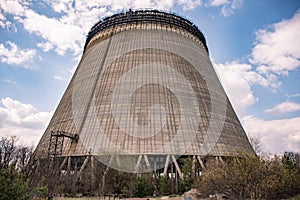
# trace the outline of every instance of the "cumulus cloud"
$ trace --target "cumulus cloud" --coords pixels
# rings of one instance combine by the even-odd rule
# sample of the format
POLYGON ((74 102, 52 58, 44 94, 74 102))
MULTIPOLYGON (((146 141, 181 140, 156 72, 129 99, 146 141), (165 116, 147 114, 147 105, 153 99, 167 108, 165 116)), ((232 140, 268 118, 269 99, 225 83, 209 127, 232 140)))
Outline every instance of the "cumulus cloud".
POLYGON ((26 3, 19 1, 1 1, 1 10, 5 13, 13 15, 15 20, 19 22, 23 25, 25 30, 40 37, 44 40, 36 45, 38 47, 47 52, 53 49, 58 55, 64 55, 67 51, 72 52, 76 55, 81 54, 86 34, 93 23, 97 22, 101 16, 105 16, 106 9, 105 8, 80 10, 83 7, 78 4, 78 10, 75 9, 73 5, 73 1, 61 1, 61 3, 56 2, 50 3, 54 10, 61 13, 61 17, 51 18, 38 13, 31 9, 29 7, 26 3), (97 15, 94 14, 97 9, 97 15))
POLYGON ((257 136, 260 138, 263 148, 266 153, 272 152, 273 153, 282 153, 285 151, 289 151, 300 152, 300 131, 299 127, 300 121, 300 117, 291 118, 291 119, 270 120, 266 120, 262 119, 252 116, 245 116, 242 120, 243 125, 245 129, 249 136, 257 136))
MULTIPOLYGON (((283 21, 272 25, 269 27, 274 27, 274 31, 260 30, 261 35, 257 34, 257 43, 254 47, 252 53, 252 57, 249 61, 250 64, 234 62, 228 62, 224 64, 218 63, 214 65, 216 70, 227 93, 235 109, 240 117, 244 116, 248 107, 254 104, 258 100, 254 96, 252 89, 252 85, 259 85, 263 87, 277 88, 283 83, 279 80, 278 75, 285 74, 284 71, 295 69, 300 61, 300 45, 299 41, 296 37, 300 28, 300 9, 291 20, 283 20, 283 21), (266 68, 261 68, 263 63, 266 68), (254 65, 260 65, 255 69, 254 65), (293 62, 288 62, 291 58, 293 62), (290 59, 284 59, 289 57, 290 59)), ((299 111, 298 104, 291 102, 285 102, 278 105, 271 109, 266 110, 265 112, 275 115, 282 114, 286 112, 299 111)), ((229 3, 221 0, 214 1, 210 3, 215 6, 229 3)), ((296 94, 291 97, 298 96, 296 94)))
MULTIPOLYGON (((94 23, 105 17, 117 12, 130 9, 151 9, 170 10, 175 5, 182 6, 183 10, 190 10, 202 5, 202 0, 139 0, 141 1, 125 0, 121 1, 117 0, 110 0, 106 1, 100 0, 75 1, 71 0, 59 0, 45 1, 44 3, 49 4, 53 11, 60 14, 60 17, 51 18, 38 13, 31 9, 27 1, 19 0, 20 1, 3 0, 1 3, 0 9, 5 13, 13 15, 15 19, 23 25, 25 30, 38 36, 44 40, 36 45, 46 52, 53 50, 59 55, 63 55, 68 51, 78 55, 82 52, 84 41, 87 33, 94 23)), ((241 0, 234 0, 230 1, 224 0, 214 0, 210 3, 214 6, 223 5, 222 11, 223 15, 228 15, 234 13, 233 11, 240 5, 241 0)), ((0 26, 5 27, 12 26, 11 22, 5 19, 4 15, 0 15, 0 26)))
MULTIPOLYGON (((279 153, 286 151, 293 151, 300 152, 300 117, 281 119, 267 120, 252 116, 247 116, 247 108, 255 103, 258 99, 254 96, 253 89, 253 85, 258 85, 265 87, 277 88, 282 84, 278 77, 284 75, 288 75, 288 72, 299 67, 300 57, 300 44, 298 38, 300 27, 300 10, 298 10, 294 16, 290 19, 271 25, 266 28, 259 30, 256 34, 256 42, 253 48, 250 61, 245 63, 231 62, 214 64, 215 68, 228 95, 237 113, 241 120, 246 131, 250 137, 252 136, 261 138, 261 142, 263 147, 266 152, 279 153)), ((290 101, 286 101, 277 105, 272 108, 264 111, 273 115, 280 115, 286 113, 300 111, 300 104, 290 101)), ((287 95, 288 98, 295 97, 299 97, 298 93, 287 95)), ((216 1, 215 5, 222 5, 220 1, 216 1)))
MULTIPOLYGON (((4 63, 11 64, 17 64, 15 65, 31 62, 34 57, 36 53, 36 50, 34 49, 21 49, 14 43, 10 41, 8 41, 6 46, 4 44, 0 43, 0 61, 4 63)), ((23 67, 28 68, 30 68, 26 65, 23 65, 23 67)))
MULTIPOLYGON (((274 120, 266 120, 247 115, 247 108, 252 105, 255 104, 258 99, 254 95, 252 87, 254 85, 260 85, 263 87, 267 87, 276 85, 277 79, 269 79, 256 72, 250 64, 245 64, 234 62, 230 62, 223 64, 214 64, 216 71, 235 110, 242 122, 243 126, 250 137, 260 137, 263 149, 266 153, 282 153, 285 151, 291 151, 300 152, 300 131, 299 127, 300 121, 300 117, 288 119, 274 120)), ((288 101, 277 105, 273 108, 265 111, 271 114, 281 114, 289 112, 300 111, 300 104, 299 104, 288 101)), ((296 93, 292 96, 298 96, 296 93)))
POLYGON ((37 144, 47 125, 51 117, 52 113, 46 112, 40 112, 33 106, 29 104, 24 104, 16 100, 12 99, 8 97, 1 99, 0 110, 0 135, 9 135, 13 136, 14 135, 19 138, 21 143, 31 144, 33 140, 35 144, 37 144))
POLYGON ((231 3, 227 4, 226 4, 222 7, 221 14, 226 17, 227 16, 229 16, 235 14, 235 11, 240 8, 241 8, 243 4, 243 0, 233 0, 231 3))
POLYGON ((209 3, 209 5, 214 6, 220 6, 228 3, 230 1, 226 0, 211 0, 209 3))
POLYGON ((236 10, 242 7, 243 3, 243 0, 211 0, 205 5, 210 6, 217 7, 221 7, 221 15, 223 15, 225 17, 229 16, 235 13, 236 10))
POLYGON ((246 75, 252 72, 250 72, 251 66, 246 64, 231 63, 227 63, 225 64, 216 64, 214 65, 218 75, 229 98, 233 106, 239 117, 243 116, 247 113, 246 112, 247 107, 254 104, 256 100, 253 94, 253 92, 251 88, 249 80, 246 79, 244 75, 246 75))
POLYGON ((7 20, 7 19, 0 11, 0 27, 9 31, 17 32, 17 29, 15 25, 14 24, 13 25, 11 21, 7 20))
MULTIPOLYGON (((260 85, 263 87, 267 87, 276 85, 276 80, 267 78, 256 72, 250 64, 245 64, 234 62, 230 62, 223 64, 214 64, 214 67, 231 102, 235 110, 242 122, 243 126, 250 137, 259 137, 264 151, 268 153, 282 153, 285 151, 293 151, 300 152, 300 131, 299 127, 300 121, 300 117, 288 119, 272 120, 266 120, 247 115, 247 108, 252 105, 255 104, 258 99, 254 94, 252 87, 254 85, 260 85)), ((300 111, 300 104, 299 104, 288 101, 277 105, 274 108, 264 111, 275 115, 291 112, 300 111)), ((295 94, 291 96, 299 96, 295 94)))
MULTIPOLYGON (((184 10, 194 9, 196 7, 202 4, 201 0, 191 1, 193 0, 139 0, 141 1, 125 0, 121 1, 117 0, 110 0, 106 1, 100 0, 75 1, 71 0, 56 0, 42 2, 50 5, 54 12, 58 13, 60 17, 50 17, 38 13, 31 9, 29 3, 26 1, 21 0, 17 1, 3 0, 1 2, 0 10, 5 14, 11 14, 14 18, 17 21, 23 25, 25 30, 40 37, 44 41, 38 43, 37 47, 41 48, 45 52, 53 50, 59 55, 63 55, 67 52, 71 52, 78 56, 82 52, 83 46, 87 33, 94 23, 105 17, 124 10, 133 9, 140 9, 144 8, 149 9, 153 9, 170 10, 175 4, 182 6, 184 10)), ((4 18, 4 15, 0 15, 0 26, 4 27, 8 26, 10 22, 4 18)))
POLYGON ((48 42, 41 42, 43 43, 38 43, 37 46, 41 48, 43 51, 47 52, 53 49, 53 47, 52 43, 48 42))
POLYGON ((228 62, 224 64, 218 63, 214 63, 214 67, 223 85, 225 90, 229 97, 233 106, 237 112, 239 117, 246 115, 247 108, 255 103, 258 99, 254 95, 252 89, 252 85, 256 84, 265 87, 270 87, 268 86, 276 87, 280 83, 278 80, 271 77, 264 77, 255 71, 250 64, 241 63, 235 62, 228 62))
POLYGON ((265 110, 265 112, 270 114, 273 115, 279 115, 291 112, 300 111, 300 104, 298 103, 288 101, 278 104, 273 108, 265 110))
POLYGON ((202 1, 200 0, 178 0, 177 2, 178 4, 183 6, 183 10, 190 10, 195 8, 196 7, 200 6, 202 3, 202 1))
POLYGON ((6 18, 0 11, 0 21, 2 21, 6 20, 6 18))
POLYGON ((291 19, 284 20, 278 23, 273 24, 265 28, 261 29, 256 32, 256 42, 252 51, 252 58, 251 62, 258 65, 257 69, 260 73, 265 74, 269 74, 273 73, 279 75, 287 75, 290 70, 294 70, 300 66, 300 42, 299 38, 300 22, 300 8, 291 19))
POLYGON ((16 15, 23 15, 25 11, 24 7, 22 6, 26 4, 27 4, 27 3, 23 1, 24 4, 23 5, 19 2, 21 1, 11 0, 2 0, 4 1, 0 1, 0 9, 7 13, 10 13, 16 15))
POLYGON ((51 48, 51 44, 55 47, 55 51, 60 55, 64 55, 67 50, 72 50, 76 55, 81 51, 80 44, 83 39, 84 32, 80 27, 74 24, 70 23, 65 23, 56 19, 47 17, 43 15, 38 14, 31 10, 26 10, 25 18, 20 18, 19 20, 24 26, 24 27, 28 32, 33 33, 45 39, 47 46, 43 45, 44 50, 46 47, 51 48))

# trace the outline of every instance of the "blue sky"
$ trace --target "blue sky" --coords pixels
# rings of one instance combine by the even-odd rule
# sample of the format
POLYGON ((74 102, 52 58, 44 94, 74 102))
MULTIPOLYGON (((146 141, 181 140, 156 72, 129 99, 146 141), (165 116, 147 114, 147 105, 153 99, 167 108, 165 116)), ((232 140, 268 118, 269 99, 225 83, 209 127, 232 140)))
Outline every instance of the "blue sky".
POLYGON ((85 1, 67 0, 46 0, 42 1, 12 0, 0 0, 0 135, 17 135, 20 143, 36 145, 43 133, 66 88, 81 57, 86 35, 89 30, 99 19, 124 10, 142 8, 148 8, 164 10, 174 12, 190 20, 197 25, 205 35, 210 53, 210 58, 231 101, 248 135, 259 138, 263 146, 263 150, 268 153, 282 153, 286 151, 300 151, 300 1, 296 0, 195 0, 142 0, 138 1, 130 0, 89 0, 85 1))

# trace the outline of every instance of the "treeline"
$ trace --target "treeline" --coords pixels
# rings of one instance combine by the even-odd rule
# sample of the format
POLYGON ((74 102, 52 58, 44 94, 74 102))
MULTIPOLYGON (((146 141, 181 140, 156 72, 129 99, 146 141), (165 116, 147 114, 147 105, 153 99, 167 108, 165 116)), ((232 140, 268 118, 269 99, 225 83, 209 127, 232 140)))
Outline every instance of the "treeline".
POLYGON ((181 194, 194 188, 204 197, 217 194, 225 196, 230 199, 286 199, 300 194, 300 157, 299 153, 287 152, 282 156, 277 156, 265 158, 256 155, 235 157, 222 157, 224 159, 206 158, 206 168, 201 171, 201 175, 195 173, 195 169, 199 169, 199 164, 194 162, 192 157, 184 158, 182 161, 181 170, 185 179, 175 178, 175 173, 164 176, 160 173, 135 174, 122 172, 112 169, 107 170, 107 167, 102 164, 97 165, 94 172, 87 166, 83 172, 81 178, 78 180, 76 174, 68 174, 66 180, 60 180, 61 174, 53 174, 49 173, 48 177, 39 177, 39 183, 33 188, 29 188, 29 178, 27 172, 27 165, 33 152, 33 147, 17 145, 17 137, 1 137, 0 142, 0 200, 21 199, 28 199, 39 196, 42 197, 63 193, 70 196, 80 193, 87 196, 100 195, 118 195, 121 197, 141 197, 160 196, 181 194))
MULTIPOLYGON (((300 157, 299 153, 287 152, 282 156, 277 156, 264 158, 254 155, 245 155, 238 157, 224 157, 222 160, 214 158, 206 160, 206 168, 201 171, 201 176, 195 174, 194 169, 198 167, 193 161, 192 157, 185 158, 182 163, 181 170, 185 179, 175 178, 175 174, 171 175, 165 177, 158 173, 149 173, 140 175, 122 172, 110 169, 106 176, 104 187, 100 190, 98 194, 116 194, 122 197, 147 197, 173 195, 180 195, 193 188, 197 190, 202 197, 207 197, 210 195, 221 195, 229 199, 287 199, 296 196, 299 198, 300 192, 300 157)), ((89 184, 82 184, 80 191, 87 191, 91 188, 89 184)), ((92 190, 90 194, 96 191, 92 190)), ((97 179, 101 179, 101 175, 97 179)))
POLYGON ((105 184, 104 193, 107 194, 120 194, 124 197, 150 197, 159 196, 176 195, 180 195, 187 191, 189 191, 194 185, 193 165, 193 161, 191 158, 183 159, 182 168, 182 172, 184 175, 184 179, 176 178, 175 173, 171 174, 170 172, 168 176, 163 176, 162 172, 153 173, 135 174, 122 172, 111 169, 108 174, 109 180, 108 177, 105 184))
POLYGON ((33 151, 33 147, 22 145, 16 145, 17 138, 13 136, 11 137, 1 137, 0 142, 0 200, 6 200, 17 199, 21 200, 30 199, 30 194, 26 174, 26 167, 31 155, 33 151))
POLYGON ((299 153, 286 152, 283 157, 263 158, 254 155, 237 158, 228 158, 222 162, 219 160, 210 160, 207 164, 207 168, 203 171, 203 175, 195 186, 202 194, 222 194, 231 199, 286 199, 300 194, 300 157, 299 153))

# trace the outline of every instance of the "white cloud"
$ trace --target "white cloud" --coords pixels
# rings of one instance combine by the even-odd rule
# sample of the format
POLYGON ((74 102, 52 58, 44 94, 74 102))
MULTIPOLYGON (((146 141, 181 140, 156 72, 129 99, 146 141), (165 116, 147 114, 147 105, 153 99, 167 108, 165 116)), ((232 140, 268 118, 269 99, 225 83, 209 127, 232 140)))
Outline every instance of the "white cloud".
POLYGON ((17 32, 17 29, 15 25, 11 22, 8 20, 7 19, 0 11, 0 27, 9 31, 17 32))
POLYGON ((53 49, 53 47, 52 43, 48 42, 41 42, 43 43, 39 43, 36 45, 44 51, 47 52, 53 49))
POLYGON ((60 76, 56 75, 53 77, 55 80, 62 80, 64 79, 60 76))
POLYGON ((235 11, 240 8, 242 7, 243 3, 244 0, 209 0, 205 5, 209 7, 211 6, 214 7, 221 7, 221 12, 220 14, 225 17, 235 14, 235 11))
POLYGON ((54 11, 60 13, 62 17, 56 18, 50 18, 44 15, 38 13, 28 8, 25 2, 2 1, 3 6, 1 6, 3 11, 13 15, 15 20, 23 24, 25 30, 42 38, 45 41, 38 43, 37 46, 46 52, 53 49, 58 55, 63 55, 68 51, 72 52, 76 55, 79 55, 82 51, 87 32, 88 32, 92 25, 99 21, 99 19, 112 14, 115 12, 131 8, 151 8, 170 9, 174 4, 173 0, 154 0, 134 1, 130 0, 118 1, 114 0, 110 1, 104 1, 100 0, 96 1, 79 1, 75 2, 70 0, 57 1, 48 1, 49 5, 53 8, 54 11))
MULTIPOLYGON (((300 44, 298 38, 300 27, 300 9, 292 19, 283 21, 276 24, 272 25, 273 31, 266 29, 258 31, 257 36, 257 44, 253 47, 251 63, 259 65, 254 71, 250 64, 242 64, 235 62, 228 62, 224 64, 215 64, 216 71, 217 71, 227 93, 235 109, 240 117, 245 116, 247 108, 256 102, 257 98, 255 98, 251 87, 255 84, 265 87, 270 87, 276 90, 282 83, 278 78, 278 74, 287 74, 288 71, 294 69, 300 65, 300 44)), ((277 115, 289 112, 299 111, 299 104, 291 102, 285 102, 275 106, 274 108, 266 110, 265 112, 275 115, 277 115)), ((221 4, 221 1, 217 1, 214 5, 221 4)), ((291 97, 297 96, 296 94, 291 97)))
POLYGON ((67 71, 72 74, 74 74, 77 68, 77 65, 75 65, 70 67, 69 67, 67 71))
POLYGON ((217 73, 230 100, 239 117, 246 115, 247 111, 247 107, 252 105, 258 100, 254 95, 251 87, 254 83, 265 87, 273 86, 277 84, 277 79, 273 80, 270 78, 265 78, 256 72, 252 70, 252 66, 248 64, 244 64, 235 62, 230 62, 223 64, 214 64, 214 69, 215 67, 217 73))
MULTIPOLYGON (((47 41, 47 47, 52 45, 55 47, 55 51, 60 55, 65 55, 66 51, 70 50, 77 54, 81 51, 81 43, 83 39, 84 33, 80 27, 74 24, 70 23, 66 23, 58 20, 54 18, 49 18, 43 15, 40 15, 31 10, 26 10, 24 18, 20 18, 19 21, 23 24, 25 29, 29 32, 40 36, 47 41)), ((45 48, 45 44, 43 47, 45 48)))
POLYGON ((16 82, 8 79, 4 79, 6 80, 2 80, 2 82, 10 84, 16 84, 16 82))
MULTIPOLYGON (((29 8, 27 1, 20 0, 16 1, 8 0, 1 0, 0 5, 2 12, 13 15, 14 19, 22 24, 23 24, 25 30, 38 36, 44 40, 36 45, 45 52, 53 50, 59 55, 63 55, 67 52, 73 52, 75 56, 80 54, 82 52, 85 39, 88 32, 92 25, 99 21, 99 19, 110 15, 114 13, 130 9, 151 9, 170 10, 175 5, 179 5, 185 10, 190 10, 202 5, 202 0, 142 0, 138 1, 130 0, 109 0, 105 1, 101 0, 88 0, 84 1, 62 0, 47 0, 45 3, 49 4, 54 12, 60 13, 60 17, 52 18, 40 14, 29 8)), ((219 5, 224 4, 224 9, 228 13, 232 13, 235 8, 236 10, 238 3, 242 0, 234 0, 225 4, 225 0, 215 0, 211 3, 214 5, 219 5)), ((0 20, 0 26, 5 27, 10 25, 8 21, 4 22, 0 20)))
POLYGON ((5 20, 6 18, 0 11, 0 20, 5 20))
MULTIPOLYGON (((88 32, 92 25, 99 21, 99 19, 110 15, 117 12, 131 8, 135 9, 142 8, 151 8, 170 9, 174 4, 173 0, 149 0, 137 1, 127 0, 119 1, 115 0, 105 1, 101 0, 95 1, 78 1, 74 2, 69 0, 60 1, 57 0, 53 1, 49 1, 49 5, 57 12, 62 14, 62 17, 55 19, 40 15, 31 11, 30 15, 26 12, 24 20, 20 19, 20 20, 24 25, 25 29, 38 35, 46 40, 47 47, 54 46, 55 51, 62 56, 67 51, 73 51, 77 55, 81 53, 87 32, 88 32), (45 23, 50 28, 46 30, 43 26, 45 23)), ((41 47, 45 50, 49 50, 44 43, 39 45, 41 47)))
MULTIPOLYGON (((173 5, 175 4, 175 0, 141 0, 137 1, 131 0, 125 0, 121 1, 117 0, 109 0, 107 1, 99 0, 97 1, 87 1, 88 6, 90 7, 88 8, 101 6, 102 7, 107 7, 111 12, 115 12, 125 10, 127 10, 131 8, 134 9, 155 9, 170 10, 173 5)), ((179 1, 183 1, 183 5, 187 5, 196 4, 192 2, 194 1, 185 0, 187 1, 181 0, 177 0, 179 1)), ((197 3, 200 0, 196 0, 197 3)))
POLYGON ((243 116, 247 113, 246 112, 247 107, 255 103, 255 98, 251 89, 249 81, 244 78, 243 74, 247 74, 248 71, 249 73, 249 68, 251 68, 251 66, 244 64, 230 63, 226 63, 228 64, 215 64, 215 68, 217 72, 225 90, 233 106, 239 117, 243 116))
POLYGON ((62 12, 66 13, 68 10, 72 8, 72 6, 73 0, 49 0, 48 3, 50 4, 54 11, 59 12, 57 13, 62 13, 62 12))
MULTIPOLYGON (((43 39, 45 41, 38 43, 37 46, 41 48, 45 51, 50 51, 48 50, 54 49, 56 53, 60 55, 64 55, 68 51, 72 52, 76 55, 82 52, 82 50, 85 38, 86 35, 93 23, 97 22, 100 16, 105 13, 98 11, 98 15, 94 15, 95 13, 91 10, 86 10, 87 15, 83 16, 80 10, 76 10, 71 7, 66 8, 69 10, 63 10, 68 14, 62 14, 62 17, 58 18, 50 18, 44 15, 37 13, 29 8, 25 2, 1 1, 1 8, 4 13, 12 14, 15 20, 23 24, 25 30, 31 33, 35 34, 43 39), (88 16, 93 16, 93 20, 88 16)), ((57 11, 62 12, 63 6, 60 10, 57 6, 52 6, 57 11)))
POLYGON ((220 6, 228 3, 228 0, 211 0, 209 3, 209 5, 214 6, 220 6))
POLYGON ((195 8, 201 5, 202 3, 202 1, 200 0, 177 0, 177 2, 178 4, 183 6, 183 10, 190 10, 195 8))
POLYGON ((22 4, 23 3, 16 0, 1 0, 0 3, 0 9, 8 13, 10 13, 16 15, 21 15, 23 14, 25 10, 22 4))
POLYGON ((51 117, 52 113, 46 112, 40 112, 30 104, 23 104, 20 102, 7 97, 8 98, 1 99, 0 114, 0 135, 7 135, 11 136, 15 135, 19 138, 21 143, 31 144, 34 141, 35 144, 37 144, 47 125, 51 117))
MULTIPOLYGON (((14 43, 10 41, 8 41, 7 44, 8 48, 0 42, 0 61, 4 63, 11 64, 21 64, 31 62, 34 57, 36 53, 35 49, 21 49, 14 43)), ((24 68, 30 68, 26 65, 23 65, 24 68)))
POLYGON ((251 116, 247 116, 242 119, 243 125, 245 129, 249 136, 258 136, 261 140, 264 151, 274 153, 282 153, 285 151, 289 151, 300 152, 300 117, 290 118, 292 119, 269 120, 265 120, 251 116))
POLYGON ((290 112, 300 111, 300 104, 293 102, 287 101, 276 105, 274 108, 265 110, 265 112, 273 115, 279 115, 284 114, 290 112))
MULTIPOLYGON (((291 119, 268 120, 261 119, 253 116, 247 116, 246 111, 248 107, 254 104, 257 100, 253 93, 252 86, 255 84, 264 87, 278 88, 281 84, 279 77, 281 75, 287 75, 289 70, 293 70, 300 66, 300 44, 298 38, 300 27, 300 9, 292 19, 286 20, 272 25, 257 32, 257 42, 254 47, 252 53, 251 64, 246 64, 242 64, 234 62, 230 62, 223 64, 215 64, 215 68, 233 105, 239 116, 248 135, 253 136, 260 136, 262 145, 265 151, 275 153, 282 153, 285 151, 293 151, 300 152, 300 117, 290 118, 291 119), (256 70, 252 69, 251 65, 257 65, 256 70)), ((274 108, 264 111, 274 115, 278 115, 290 112, 295 112, 300 110, 300 104, 288 101, 276 105, 274 108)), ((289 97, 298 97, 299 94, 287 95, 289 97)))
POLYGON ((226 17, 234 14, 236 10, 243 6, 243 0, 233 0, 229 2, 223 5, 222 4, 221 14, 226 17))
POLYGON ((295 97, 300 97, 300 93, 296 93, 294 94, 288 95, 290 94, 286 95, 288 98, 295 97))
POLYGON ((300 42, 299 38, 300 22, 300 8, 291 19, 281 21, 265 28, 261 29, 256 32, 256 43, 252 51, 252 63, 259 65, 257 68, 258 71, 263 74, 267 74, 274 73, 278 75, 287 75, 289 71, 298 68, 300 65, 300 42))

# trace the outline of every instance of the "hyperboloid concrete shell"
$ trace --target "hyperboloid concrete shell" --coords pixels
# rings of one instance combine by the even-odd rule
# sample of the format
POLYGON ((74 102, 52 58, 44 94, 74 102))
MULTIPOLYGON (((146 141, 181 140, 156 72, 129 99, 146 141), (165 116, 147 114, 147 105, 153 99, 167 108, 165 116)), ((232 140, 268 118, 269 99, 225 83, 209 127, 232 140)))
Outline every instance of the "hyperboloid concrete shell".
POLYGON ((200 159, 206 156, 235 156, 242 152, 252 154, 253 150, 243 129, 226 95, 210 61, 208 49, 203 35, 196 26, 189 21, 174 14, 152 10, 150 11, 131 11, 106 18, 94 25, 88 34, 83 54, 79 65, 34 153, 34 160, 53 158, 61 158, 61 166, 65 164, 68 157, 78 157, 90 155, 110 167, 129 172, 140 172, 165 168, 171 162, 176 162, 177 157, 191 155, 200 159), (163 158, 162 164, 155 163, 159 157, 163 158))

